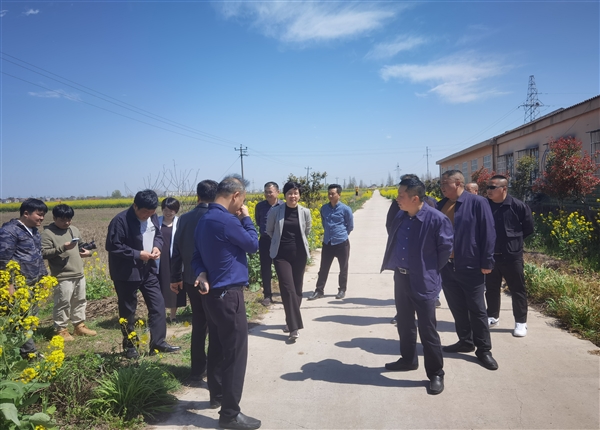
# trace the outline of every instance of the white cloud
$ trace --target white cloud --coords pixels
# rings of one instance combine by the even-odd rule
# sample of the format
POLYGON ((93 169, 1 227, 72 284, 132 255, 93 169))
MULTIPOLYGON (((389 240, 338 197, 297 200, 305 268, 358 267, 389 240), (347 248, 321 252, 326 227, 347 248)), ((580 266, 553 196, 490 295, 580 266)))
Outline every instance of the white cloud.
POLYGON ((407 51, 427 42, 423 37, 407 36, 398 36, 393 42, 376 44, 372 50, 368 52, 365 58, 370 59, 381 59, 390 58, 402 51, 407 51))
POLYGON ((79 95, 75 93, 67 93, 66 91, 58 89, 60 90, 47 91, 39 92, 27 92, 30 96, 42 98, 64 98, 73 101, 80 101, 81 99, 79 95))
POLYGON ((321 2, 300 1, 298 2, 224 2, 219 4, 220 12, 228 19, 250 20, 253 26, 266 36, 290 43, 302 43, 328 41, 348 38, 358 36, 380 28, 388 21, 394 18, 404 6, 370 3, 321 2))
POLYGON ((8 10, 1 10, 0 13, 0 17, 4 17, 7 14, 8 10))
POLYGON ((28 16, 32 15, 36 15, 40 12, 39 11, 38 9, 34 10, 35 9, 30 9, 22 14, 28 16))
POLYGON ((477 24, 479 25, 471 25, 467 27, 466 33, 459 38, 456 43, 458 46, 465 45, 473 44, 491 36, 497 33, 499 31, 486 27, 488 26, 477 24))
MULTIPOLYGON (((384 66, 380 71, 381 77, 386 81, 391 79, 406 80, 418 84, 425 84, 430 86, 428 93, 437 95, 444 100, 453 103, 464 103, 499 95, 505 93, 489 87, 489 79, 506 73, 513 66, 505 64, 498 59, 481 58, 473 53, 465 53, 444 58, 424 65, 412 64, 403 64, 384 66)), ((422 92, 417 96, 423 96, 422 92)))

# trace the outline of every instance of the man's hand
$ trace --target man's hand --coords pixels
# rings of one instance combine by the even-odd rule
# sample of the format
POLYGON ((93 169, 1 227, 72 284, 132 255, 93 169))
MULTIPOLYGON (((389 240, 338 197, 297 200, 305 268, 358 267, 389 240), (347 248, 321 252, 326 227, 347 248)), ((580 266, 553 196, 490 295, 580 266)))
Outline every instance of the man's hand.
POLYGON ((183 289, 183 283, 181 280, 180 282, 174 283, 170 283, 170 287, 171 291, 178 295, 179 291, 183 289))
POLYGON ((199 288, 200 293, 203 294, 207 294, 209 291, 210 287, 207 278, 206 272, 201 272, 198 276, 194 284, 194 287, 199 288))
POLYGON ((81 249, 79 253, 81 258, 83 258, 90 257, 92 254, 91 250, 81 249))
POLYGON ((77 244, 77 242, 75 241, 69 241, 71 242, 66 242, 64 245, 65 250, 70 250, 74 248, 77 244))
POLYGON ((161 252, 157 247, 154 247, 151 254, 153 260, 156 260, 160 258, 161 252))
POLYGON ((140 260, 145 261, 149 261, 147 260, 153 259, 152 256, 152 254, 146 251, 140 251, 140 260))
POLYGON ((481 270, 482 274, 489 274, 493 271, 490 269, 484 269, 482 268, 481 270))
POLYGON ((249 216, 249 213, 248 208, 246 205, 242 205, 240 209, 239 210, 237 215, 240 220, 244 218, 245 217, 249 216))

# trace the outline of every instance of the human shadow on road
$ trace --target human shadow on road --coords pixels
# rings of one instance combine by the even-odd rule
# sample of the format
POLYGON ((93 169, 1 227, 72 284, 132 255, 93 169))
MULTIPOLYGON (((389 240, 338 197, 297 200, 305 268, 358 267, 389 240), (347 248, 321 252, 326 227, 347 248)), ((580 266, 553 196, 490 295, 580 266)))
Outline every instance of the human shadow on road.
POLYGON ((249 326, 249 335, 266 338, 279 341, 286 341, 290 335, 283 332, 284 325, 271 325, 253 324, 249 326))
MULTIPOLYGON (((335 343, 335 346, 343 348, 358 348, 370 353, 378 355, 395 355, 399 354, 399 340, 376 338, 355 338, 349 341, 342 341, 335 343)), ((416 346, 420 349, 420 343, 416 346)))
POLYGON ((172 412, 166 420, 161 420, 160 424, 153 424, 152 428, 168 427, 171 428, 175 426, 192 426, 195 428, 218 428, 218 419, 202 415, 199 411, 205 410, 209 410, 210 406, 209 401, 193 401, 179 400, 176 408, 174 412, 172 412))
POLYGON ((374 368, 353 364, 345 364, 338 360, 329 359, 314 363, 308 363, 302 366, 301 371, 292 373, 283 374, 281 378, 288 381, 294 381, 299 382, 307 380, 323 381, 333 383, 357 385, 369 385, 383 387, 425 387, 429 384, 428 380, 417 381, 403 380, 396 380, 388 378, 381 373, 386 372, 383 366, 374 368))
POLYGON ((358 326, 367 326, 381 324, 389 324, 390 318, 386 317, 366 317, 362 316, 340 315, 328 315, 316 318, 315 317, 314 321, 323 322, 335 322, 341 324, 351 325, 358 326))
POLYGON ((350 297, 343 300, 344 303, 351 304, 366 306, 370 307, 379 306, 395 306, 395 302, 393 298, 384 300, 380 299, 366 298, 350 297))

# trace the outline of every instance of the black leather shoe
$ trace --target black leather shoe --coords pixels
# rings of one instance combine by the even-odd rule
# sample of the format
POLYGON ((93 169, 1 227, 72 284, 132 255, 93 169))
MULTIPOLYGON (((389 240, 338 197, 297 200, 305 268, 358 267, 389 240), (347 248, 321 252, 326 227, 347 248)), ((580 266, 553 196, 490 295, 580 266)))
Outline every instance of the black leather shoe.
POLYGON ((125 349, 125 357, 128 359, 135 359, 139 358, 139 355, 137 349, 133 347, 132 347, 125 349))
POLYGON ((166 343, 162 345, 150 347, 150 355, 155 355, 157 350, 160 353, 172 353, 177 352, 181 350, 181 347, 177 346, 170 345, 166 343))
POLYGON ((459 342, 456 343, 448 346, 443 347, 442 349, 444 352, 453 353, 467 353, 471 352, 475 350, 475 348, 473 345, 459 341, 459 342))
POLYGON ((216 409, 220 407, 221 407, 222 397, 218 397, 210 399, 210 408, 212 409, 216 409))
POLYGON ((219 418, 219 426, 224 429, 258 429, 261 425, 261 421, 247 416, 240 412, 237 416, 233 418, 227 419, 219 418))
POLYGON ((498 369, 498 365, 496 361, 492 356, 491 352, 487 351, 486 352, 476 353, 478 359, 484 367, 490 370, 496 370, 498 369))
POLYGON ((336 295, 336 299, 343 299, 345 296, 345 291, 343 290, 339 290, 338 294, 336 295))
POLYGON ((315 291, 308 297, 308 300, 313 300, 324 297, 324 293, 323 292, 315 291))
POLYGON ((418 364, 414 365, 409 363, 407 363, 401 358, 395 362, 387 363, 386 362, 385 367, 387 370, 394 371, 408 371, 417 370, 418 368, 418 364))
POLYGON ((444 389, 444 380, 443 376, 433 376, 430 380, 430 388, 429 393, 433 395, 440 394, 444 389))

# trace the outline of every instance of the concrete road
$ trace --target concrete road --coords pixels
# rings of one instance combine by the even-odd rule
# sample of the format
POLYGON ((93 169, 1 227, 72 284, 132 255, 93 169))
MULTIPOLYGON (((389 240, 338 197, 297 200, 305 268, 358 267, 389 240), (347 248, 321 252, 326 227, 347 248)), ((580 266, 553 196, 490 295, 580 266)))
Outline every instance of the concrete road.
MULTIPOLYGON (((499 327, 492 329, 493 354, 499 364, 499 371, 489 371, 480 365, 473 354, 445 354, 445 391, 437 396, 427 395, 427 381, 420 348, 420 369, 410 372, 386 372, 384 364, 399 358, 399 343, 396 328, 389 321, 395 315, 392 272, 379 273, 387 236, 384 224, 389 201, 377 193, 355 215, 355 229, 351 236, 350 274, 347 297, 337 301, 337 262, 333 266, 323 299, 302 302, 302 312, 305 328, 296 344, 286 345, 287 335, 282 332, 285 323, 282 304, 274 305, 261 323, 250 330, 248 367, 241 406, 244 413, 262 420, 262 428, 271 429, 594 429, 600 428, 600 356, 590 353, 599 350, 592 343, 578 339, 555 326, 554 321, 530 309, 527 338, 513 338, 514 323, 509 296, 504 296, 499 327)), ((181 403, 168 420, 150 428, 157 429, 217 428, 218 412, 209 408, 207 388, 187 388, 178 394, 181 403)), ((451 314, 442 295, 442 307, 438 309, 438 328, 444 346, 457 341, 451 314)), ((305 277, 305 297, 314 290, 319 262, 318 252, 305 277)))

